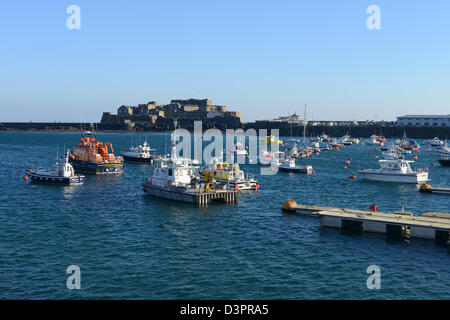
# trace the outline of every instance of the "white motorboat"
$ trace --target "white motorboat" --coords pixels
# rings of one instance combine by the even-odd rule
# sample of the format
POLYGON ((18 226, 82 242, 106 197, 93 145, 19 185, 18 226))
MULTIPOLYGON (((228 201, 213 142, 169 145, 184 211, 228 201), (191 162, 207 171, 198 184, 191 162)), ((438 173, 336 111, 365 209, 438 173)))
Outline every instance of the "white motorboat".
POLYGON ((439 138, 435 137, 435 138, 424 141, 432 146, 437 147, 442 146, 444 145, 444 141, 440 140, 439 138))
POLYGON ((143 163, 152 164, 154 159, 159 157, 153 154, 157 150, 155 149, 151 149, 145 140, 145 142, 141 145, 136 146, 138 147, 131 147, 126 151, 121 153, 125 161, 132 162, 143 163))
POLYGON ((442 146, 438 147, 438 148, 436 152, 441 155, 446 156, 450 156, 450 149, 447 144, 447 142, 445 142, 442 146))
POLYGON ((64 161, 62 162, 58 161, 55 166, 51 169, 27 169, 26 172, 31 181, 36 182, 48 184, 73 185, 80 185, 84 183, 85 179, 85 175, 76 175, 74 171, 73 167, 69 162, 70 153, 68 150, 64 157, 64 161))
POLYGON ((291 158, 287 159, 277 167, 281 171, 293 172, 297 173, 308 174, 312 174, 313 172, 313 168, 311 165, 307 165, 297 166, 294 158, 291 158))
POLYGON ((260 155, 259 159, 259 163, 264 166, 273 165, 278 166, 284 161, 285 157, 285 153, 281 151, 276 151, 270 152, 266 150, 263 150, 260 155))
POLYGON ((368 180, 390 182, 409 183, 413 183, 418 184, 429 181, 428 176, 428 172, 420 170, 414 171, 411 168, 409 164, 414 161, 410 161, 401 159, 395 160, 379 160, 380 169, 361 169, 357 172, 362 175, 362 177, 368 180))
POLYGON ((244 157, 248 156, 248 153, 243 144, 239 142, 236 142, 231 148, 227 149, 227 153, 230 154, 240 157, 244 157))
POLYGON ((382 140, 379 136, 373 135, 372 135, 367 142, 368 145, 371 146, 382 146, 384 145, 383 138, 382 140))
POLYGON ((391 144, 389 148, 386 149, 388 150, 382 151, 382 158, 388 160, 392 160, 403 159, 404 157, 402 153, 392 144, 391 144))
POLYGON ((341 138, 341 143, 345 145, 352 145, 353 143, 353 141, 351 140, 349 135, 346 135, 341 138))

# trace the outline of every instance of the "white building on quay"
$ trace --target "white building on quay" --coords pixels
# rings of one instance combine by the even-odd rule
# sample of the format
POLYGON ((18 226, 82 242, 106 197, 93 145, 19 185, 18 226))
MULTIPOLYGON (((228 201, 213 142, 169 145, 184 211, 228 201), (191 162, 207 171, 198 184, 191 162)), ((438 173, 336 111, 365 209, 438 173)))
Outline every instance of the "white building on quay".
POLYGON ((397 126, 412 127, 450 127, 450 115, 407 115, 403 116, 397 117, 397 126))

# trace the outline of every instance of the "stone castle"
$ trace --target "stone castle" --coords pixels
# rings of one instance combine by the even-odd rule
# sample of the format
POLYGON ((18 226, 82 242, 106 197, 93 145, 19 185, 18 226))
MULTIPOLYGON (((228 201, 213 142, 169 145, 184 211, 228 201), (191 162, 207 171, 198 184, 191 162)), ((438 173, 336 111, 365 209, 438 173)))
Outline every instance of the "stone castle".
POLYGON ((151 101, 145 104, 140 104, 137 106, 131 106, 123 105, 119 107, 116 115, 109 112, 104 112, 100 123, 105 124, 125 125, 130 129, 140 129, 172 127, 175 121, 182 127, 185 126, 191 127, 194 121, 198 120, 203 121, 208 127, 227 128, 238 128, 242 127, 241 116, 241 112, 227 111, 227 106, 213 105, 211 100, 207 99, 178 99, 171 100, 170 104, 158 105, 156 101, 151 101))

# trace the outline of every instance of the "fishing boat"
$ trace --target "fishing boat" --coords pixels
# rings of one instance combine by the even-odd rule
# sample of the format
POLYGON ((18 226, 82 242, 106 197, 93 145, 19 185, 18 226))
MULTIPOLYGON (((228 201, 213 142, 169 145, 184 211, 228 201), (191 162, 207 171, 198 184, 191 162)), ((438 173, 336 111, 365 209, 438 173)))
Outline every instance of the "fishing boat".
POLYGON ((154 159, 159 157, 153 154, 157 150, 155 149, 151 149, 145 140, 145 142, 141 145, 136 146, 138 147, 130 147, 127 151, 123 152, 121 152, 121 154, 126 162, 132 162, 139 163, 152 164, 154 159))
POLYGON ((224 202, 235 202, 237 199, 237 191, 226 186, 217 184, 215 180, 210 176, 206 177, 202 180, 200 175, 198 166, 193 166, 186 163, 173 162, 172 160, 160 159, 155 159, 154 164, 154 171, 152 177, 145 180, 142 184, 144 192, 152 196, 165 199, 203 205, 213 200, 221 200, 224 202))
POLYGON ((64 157, 64 161, 58 161, 55 166, 51 169, 34 169, 36 170, 28 169, 25 171, 30 181, 48 184, 71 185, 79 185, 83 184, 85 180, 85 176, 81 175, 76 175, 74 171, 73 167, 69 162, 69 152, 68 150, 64 157))
POLYGON ((294 158, 288 158, 282 163, 277 168, 281 171, 292 172, 297 173, 308 174, 312 174, 313 172, 313 168, 311 165, 307 165, 297 166, 294 158))
POLYGON ((349 135, 346 135, 341 138, 341 143, 344 145, 352 145, 353 143, 353 141, 351 140, 349 135))
POLYGON ((424 182, 429 181, 428 176, 428 172, 420 170, 414 171, 411 169, 410 164, 414 161, 405 160, 401 159, 393 160, 385 160, 379 160, 380 169, 361 169, 357 171, 362 175, 362 177, 368 180, 377 181, 391 182, 408 183, 412 183, 419 184, 424 182))
POLYGON ((200 174, 205 177, 210 176, 218 182, 224 184, 233 189, 242 190, 258 190, 259 186, 258 181, 254 179, 254 174, 248 173, 246 177, 242 169, 240 169, 239 164, 231 164, 222 161, 218 158, 213 158, 200 172, 200 174))
POLYGON ((78 145, 74 147, 73 151, 70 156, 69 161, 72 165, 75 171, 76 172, 89 173, 99 175, 122 174, 124 170, 123 158, 114 155, 114 150, 111 143, 108 142, 102 143, 97 140, 95 133, 87 131, 82 134, 78 145))
POLYGON ((379 136, 373 135, 372 135, 367 142, 368 145, 371 146, 383 146, 384 144, 385 138, 384 141, 379 136))
POLYGON ((409 139, 407 137, 405 132, 402 139, 397 145, 401 150, 408 151, 410 152, 419 150, 420 146, 419 145, 415 140, 409 139))

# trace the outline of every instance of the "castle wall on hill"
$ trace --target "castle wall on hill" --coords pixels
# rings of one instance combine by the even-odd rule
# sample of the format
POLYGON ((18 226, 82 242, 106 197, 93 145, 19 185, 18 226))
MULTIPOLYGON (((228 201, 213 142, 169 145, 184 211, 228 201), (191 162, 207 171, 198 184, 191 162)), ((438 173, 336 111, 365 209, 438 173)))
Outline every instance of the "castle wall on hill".
POLYGON ((153 126, 156 128, 162 125, 167 126, 168 123, 176 121, 182 121, 187 124, 196 121, 202 121, 209 125, 224 127, 238 128, 242 126, 241 119, 241 113, 234 111, 227 111, 227 106, 214 105, 210 99, 176 99, 171 101, 170 104, 162 105, 158 105, 156 101, 152 101, 145 104, 139 104, 138 106, 122 105, 117 110, 117 115, 110 112, 104 112, 101 119, 101 124, 111 124, 124 125, 128 120, 128 124, 134 127, 149 128, 153 126))

